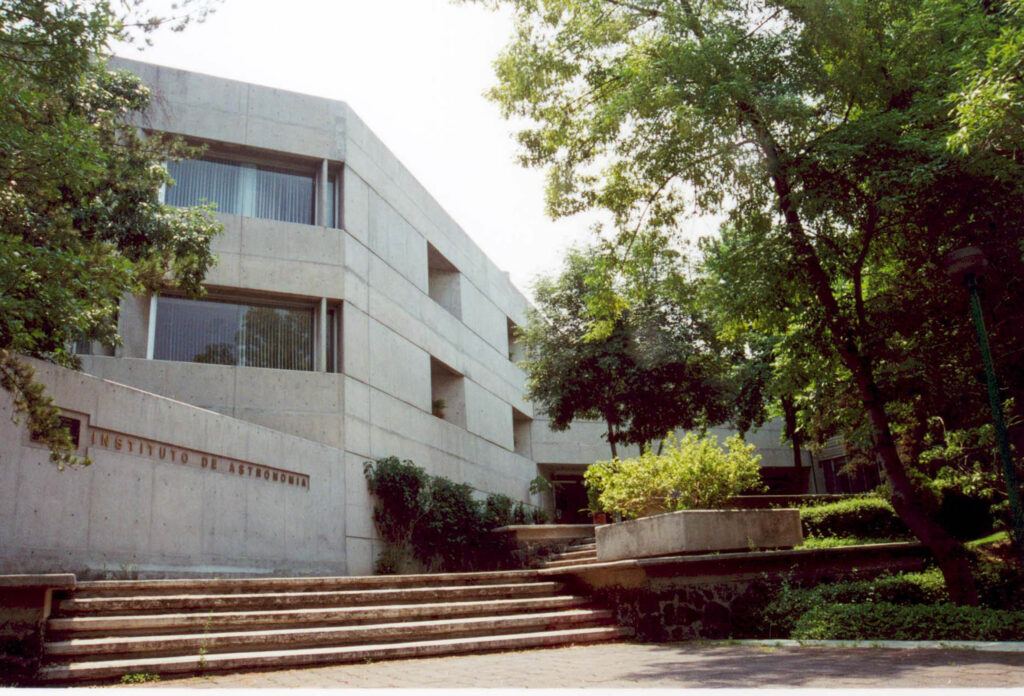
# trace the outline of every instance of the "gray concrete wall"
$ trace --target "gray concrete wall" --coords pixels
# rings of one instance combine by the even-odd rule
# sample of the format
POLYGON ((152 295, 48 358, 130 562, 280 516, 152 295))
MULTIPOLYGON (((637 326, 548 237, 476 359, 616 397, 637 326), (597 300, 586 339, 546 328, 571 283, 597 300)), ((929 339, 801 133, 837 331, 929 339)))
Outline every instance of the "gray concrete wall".
POLYGON ((0 573, 71 571, 82 577, 136 573, 152 576, 190 574, 231 575, 347 573, 344 452, 335 448, 77 372, 34 361, 38 377, 66 414, 82 418, 81 453, 94 458, 91 467, 59 471, 48 460, 48 451, 30 440, 24 425, 13 424, 11 400, 6 392, 0 393, 0 530, 0 573), (295 482, 276 480, 279 472, 294 476, 295 482), (297 485, 300 477, 308 477, 307 485, 297 485))

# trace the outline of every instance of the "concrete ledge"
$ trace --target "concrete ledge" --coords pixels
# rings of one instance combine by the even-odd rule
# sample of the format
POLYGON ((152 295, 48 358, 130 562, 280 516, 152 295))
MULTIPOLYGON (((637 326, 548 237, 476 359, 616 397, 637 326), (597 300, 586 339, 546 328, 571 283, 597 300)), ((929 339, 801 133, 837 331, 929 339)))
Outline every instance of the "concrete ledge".
POLYGON ((591 589, 609 586, 633 587, 642 586, 649 578, 670 579, 684 583, 700 583, 714 581, 724 578, 735 579, 760 577, 766 574, 793 573, 805 579, 821 580, 846 576, 860 572, 875 574, 887 571, 898 572, 913 572, 923 568, 924 560, 930 557, 930 552, 923 544, 916 542, 881 543, 823 549, 792 549, 736 553, 718 553, 695 555, 675 555, 649 558, 629 559, 537 570, 540 577, 571 576, 591 589))
POLYGON ((550 524, 546 525, 511 525, 497 528, 491 531, 494 533, 511 534, 514 541, 525 543, 565 543, 594 536, 595 525, 591 524, 550 524))
POLYGON ((12 575, 0 575, 0 587, 14 589, 33 589, 37 588, 64 589, 76 587, 76 576, 72 574, 14 574, 12 575))
POLYGON ((785 509, 729 510, 687 510, 651 516, 625 522, 600 526, 596 529, 597 555, 599 562, 682 553, 783 548, 790 548, 803 542, 798 509, 785 509))
POLYGON ((0 684, 29 683, 40 665, 44 624, 51 611, 54 590, 72 589, 76 584, 76 576, 72 574, 18 574, 14 575, 0 575, 0 684))

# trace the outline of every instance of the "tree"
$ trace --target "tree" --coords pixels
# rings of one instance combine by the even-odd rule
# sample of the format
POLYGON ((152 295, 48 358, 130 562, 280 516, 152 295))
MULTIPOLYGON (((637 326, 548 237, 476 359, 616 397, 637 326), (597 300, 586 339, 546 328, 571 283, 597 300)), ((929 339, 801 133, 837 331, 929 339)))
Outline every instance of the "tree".
MULTIPOLYGON (((1003 299, 1020 296, 1023 178, 1018 161, 984 152, 952 153, 946 145, 955 128, 948 102, 958 86, 951 70, 997 32, 983 4, 967 0, 814 0, 797 4, 767 0, 494 0, 515 10, 516 35, 496 63, 499 85, 490 93, 507 115, 525 118, 531 125, 519 133, 524 164, 548 167, 548 208, 556 215, 599 206, 612 212, 624 239, 644 229, 667 229, 688 212, 728 209, 729 220, 709 263, 736 324, 760 328, 822 353, 815 372, 831 379, 844 412, 858 411, 851 422, 885 470, 895 510, 934 554, 956 602, 977 603, 977 593, 965 551, 936 521, 932 502, 916 474, 912 413, 925 414, 939 402, 951 403, 949 385, 933 382, 944 374, 963 375, 976 361, 945 338, 964 334, 950 309, 962 301, 942 275, 940 256, 952 248, 973 242, 1006 264, 993 282, 1003 299), (938 369, 917 360, 938 356, 938 369), (769 294, 772 286, 786 291, 782 298, 769 294)), ((1000 337, 1002 365, 1009 364, 1021 345, 1006 326, 1000 337)))
POLYGON ((695 287, 682 274, 679 254, 666 247, 665 237, 639 240, 626 264, 613 264, 606 248, 592 247, 569 251, 562 273, 556 278, 541 279, 534 288, 537 307, 521 335, 526 355, 523 365, 528 373, 528 395, 550 419, 553 430, 567 429, 576 418, 600 418, 607 426, 606 438, 615 458, 618 443, 647 445, 677 428, 689 429, 722 423, 728 416, 729 397, 723 348, 705 314, 697 309, 695 287))
POLYGON ((189 15, 173 18, 116 12, 109 2, 78 3, 67 0, 11 0, 0 5, 0 386, 12 394, 16 413, 25 415, 30 432, 50 447, 52 460, 59 465, 79 463, 66 430, 59 426, 58 411, 20 355, 33 356, 75 369, 80 364, 70 347, 75 340, 97 340, 112 345, 117 341, 116 318, 119 299, 127 294, 154 291, 167 278, 193 296, 202 292, 201 281, 214 259, 209 247, 210 238, 220 230, 207 209, 174 209, 159 202, 160 187, 173 183, 161 162, 190 155, 194 151, 176 140, 141 132, 129 122, 132 115, 146 109, 150 92, 131 73, 107 71, 103 56, 112 41, 129 39, 133 27, 144 34, 171 20, 178 29, 188 23, 189 15))
POLYGON ((1024 139, 1024 0, 1004 0, 991 3, 988 18, 998 29, 998 34, 981 37, 977 49, 964 57, 959 76, 961 87, 953 96, 958 129, 951 137, 951 144, 967 151, 973 148, 983 148, 1014 158, 1019 162, 1024 155, 1020 146, 1024 139))

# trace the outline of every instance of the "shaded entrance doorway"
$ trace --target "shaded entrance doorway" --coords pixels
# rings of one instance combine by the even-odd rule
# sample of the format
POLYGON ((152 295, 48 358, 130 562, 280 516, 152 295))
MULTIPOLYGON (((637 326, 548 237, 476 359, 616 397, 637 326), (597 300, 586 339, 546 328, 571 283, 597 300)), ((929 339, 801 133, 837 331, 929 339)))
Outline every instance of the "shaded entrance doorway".
POLYGON ((549 475, 549 479, 554 485, 554 497, 555 519, 556 523, 569 524, 591 523, 591 516, 587 509, 587 498, 582 473, 569 473, 557 472, 549 475))

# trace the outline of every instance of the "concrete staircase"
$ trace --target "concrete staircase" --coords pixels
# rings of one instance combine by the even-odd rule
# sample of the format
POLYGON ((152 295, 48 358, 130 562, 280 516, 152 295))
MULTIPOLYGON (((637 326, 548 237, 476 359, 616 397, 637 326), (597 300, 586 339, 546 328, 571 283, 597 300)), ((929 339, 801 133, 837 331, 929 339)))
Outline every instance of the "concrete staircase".
POLYGON ((528 648, 613 640, 625 637, 625 630, 614 625, 610 612, 592 607, 587 598, 568 594, 561 583, 543 579, 537 571, 504 571, 500 572, 396 576, 203 580, 157 580, 84 582, 54 599, 54 611, 47 623, 41 679, 47 683, 109 681, 130 673, 195 674, 217 671, 263 669, 528 648))
POLYGON ((544 568, 558 568, 598 563, 595 538, 591 537, 569 545, 566 550, 553 556, 544 563, 544 568))

